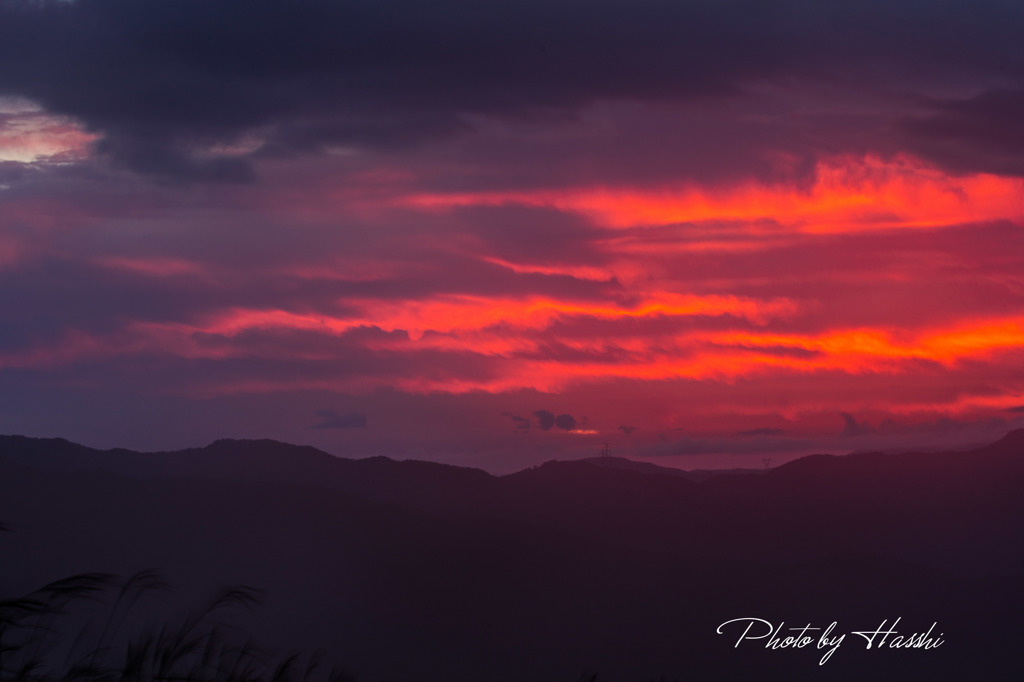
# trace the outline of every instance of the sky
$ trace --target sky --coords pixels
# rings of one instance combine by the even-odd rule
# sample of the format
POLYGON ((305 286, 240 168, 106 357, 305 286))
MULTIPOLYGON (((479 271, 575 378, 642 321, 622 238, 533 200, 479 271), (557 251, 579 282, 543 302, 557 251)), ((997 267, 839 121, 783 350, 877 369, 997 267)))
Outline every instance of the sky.
POLYGON ((0 0, 0 431, 147 451, 199 446, 220 438, 274 438, 343 455, 425 459, 506 472, 548 461, 597 455, 606 442, 611 454, 691 469, 776 464, 810 452, 955 448, 993 440, 1024 422, 1024 5, 1016 0, 505 1, 302 0, 0 0))

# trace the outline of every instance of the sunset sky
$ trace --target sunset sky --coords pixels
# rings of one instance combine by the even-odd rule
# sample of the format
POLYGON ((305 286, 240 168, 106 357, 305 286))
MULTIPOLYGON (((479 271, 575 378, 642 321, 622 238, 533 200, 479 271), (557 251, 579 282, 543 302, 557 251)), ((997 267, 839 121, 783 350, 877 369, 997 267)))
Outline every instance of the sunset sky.
POLYGON ((812 452, 951 447, 990 441, 1024 422, 1024 4, 1013 0, 666 1, 140 0, 0 0, 0 431, 149 451, 203 445, 217 438, 269 438, 314 445, 339 455, 428 459, 508 472, 551 459, 596 455, 606 441, 613 454, 686 468, 750 466, 812 452))

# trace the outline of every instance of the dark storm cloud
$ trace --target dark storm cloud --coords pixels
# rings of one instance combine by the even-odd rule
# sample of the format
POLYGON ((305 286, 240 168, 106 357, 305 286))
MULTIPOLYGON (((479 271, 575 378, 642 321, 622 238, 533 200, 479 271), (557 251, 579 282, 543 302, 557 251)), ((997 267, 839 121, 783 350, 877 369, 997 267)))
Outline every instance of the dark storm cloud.
POLYGON ((445 164, 437 173, 436 158, 427 154, 417 169, 426 186, 442 192, 454 186, 463 189, 551 188, 604 185, 655 186, 676 181, 699 181, 717 185, 754 178, 768 182, 811 182, 819 157, 842 154, 861 156, 870 152, 887 156, 899 148, 890 131, 895 111, 907 110, 907 96, 861 88, 852 89, 815 81, 801 83, 799 88, 762 84, 749 87, 737 96, 666 102, 601 100, 570 119, 488 119, 478 125, 478 134, 461 138, 457 153, 464 165, 445 164))
MULTIPOLYGON (((546 410, 538 410, 533 413, 533 417, 537 419, 537 427, 544 431, 549 431, 555 427, 564 430, 569 431, 577 429, 580 425, 572 415, 566 414, 555 415, 551 412, 546 410)), ((533 422, 528 418, 521 417, 504 411, 503 415, 512 419, 515 425, 515 430, 524 432, 530 430, 533 422)), ((586 422, 586 418, 584 418, 584 425, 586 422)))
POLYGON ((238 181, 249 179, 247 136, 255 137, 264 154, 304 153, 334 146, 393 148, 468 129, 470 115, 530 116, 575 114, 585 105, 607 99, 672 100, 732 94, 751 81, 798 75, 835 79, 852 76, 897 79, 952 70, 1018 78, 1023 69, 1017 46, 1024 7, 1010 2, 774 2, 539 2, 480 3, 462 0, 435 3, 401 0, 347 2, 252 0, 78 0, 74 2, 6 0, 0 4, 0 92, 35 99, 52 112, 74 116, 103 136, 97 147, 119 163, 139 171, 174 178, 238 181), (205 153, 215 144, 242 145, 239 154, 205 153))
POLYGON ((960 172, 983 172, 1024 176, 1024 128, 1020 125, 1024 117, 1024 90, 999 89, 985 92, 969 99, 940 102, 932 115, 906 121, 902 127, 910 139, 912 148, 920 154, 950 169, 960 172))
MULTIPOLYGON (((555 427, 568 431, 575 430, 579 425, 576 419, 570 414, 563 414, 557 415, 547 410, 537 410, 532 414, 537 420, 537 425, 541 430, 548 431, 555 427)), ((514 417, 512 418, 518 420, 519 418, 514 417)))
POLYGON ((536 410, 532 415, 537 418, 539 428, 546 431, 551 429, 555 425, 556 417, 552 412, 545 410, 536 410))
POLYGON ((579 426, 576 420, 572 415, 566 414, 560 414, 555 419, 555 425, 559 428, 568 431, 574 430, 579 426))
POLYGON ((317 415, 321 420, 308 428, 314 429, 334 429, 365 428, 367 425, 367 418, 364 414, 353 412, 341 414, 331 410, 318 410, 317 415))
POLYGON ((141 173, 167 178, 206 182, 225 182, 238 183, 249 182, 255 179, 254 171, 249 161, 239 158, 196 158, 185 146, 156 137, 115 133, 110 133, 98 142, 95 147, 98 154, 112 158, 115 164, 141 173))

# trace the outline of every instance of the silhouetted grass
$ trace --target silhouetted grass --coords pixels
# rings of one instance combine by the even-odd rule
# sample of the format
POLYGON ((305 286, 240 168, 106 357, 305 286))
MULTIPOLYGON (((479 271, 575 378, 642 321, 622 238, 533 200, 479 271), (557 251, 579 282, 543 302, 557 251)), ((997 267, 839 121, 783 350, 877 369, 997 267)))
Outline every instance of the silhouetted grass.
MULTIPOLYGON (((153 626, 133 627, 131 632, 122 632, 130 611, 143 597, 169 593, 170 587, 156 570, 144 570, 124 580, 107 573, 86 573, 59 579, 21 597, 0 599, 0 682, 317 682, 355 682, 356 676, 336 666, 327 669, 319 652, 275 657, 233 628, 224 627, 215 620, 219 613, 230 608, 253 609, 261 603, 262 591, 248 586, 234 586, 221 589, 209 602, 179 620, 153 626), (93 612, 75 607, 90 603, 93 612)), ((598 673, 587 669, 579 675, 579 682, 597 682, 598 673)), ((14 532, 1 522, 0 531, 14 532)))
POLYGON ((223 588, 208 604, 173 624, 169 623, 128 633, 121 632, 129 612, 144 595, 165 592, 170 588, 156 572, 148 569, 122 581, 111 575, 96 573, 76 575, 47 584, 25 596, 0 600, 0 682, 308 682, 319 679, 329 682, 349 682, 355 678, 339 669, 325 669, 318 654, 293 654, 280 660, 216 622, 216 614, 230 607, 252 608, 260 603, 260 592, 248 586, 223 588), (98 602, 106 612, 103 618, 83 617, 75 608, 80 602, 98 602))

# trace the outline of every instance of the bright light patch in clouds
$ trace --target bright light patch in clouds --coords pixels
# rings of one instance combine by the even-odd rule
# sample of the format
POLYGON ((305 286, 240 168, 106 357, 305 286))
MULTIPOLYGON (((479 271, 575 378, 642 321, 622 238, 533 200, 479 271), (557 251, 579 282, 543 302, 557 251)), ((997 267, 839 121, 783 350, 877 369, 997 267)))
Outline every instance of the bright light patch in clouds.
POLYGON ((0 162, 11 161, 22 163, 32 163, 45 160, 62 161, 78 160, 88 155, 90 146, 99 136, 84 131, 81 127, 65 117, 49 115, 30 102, 9 98, 0 98, 0 162))

